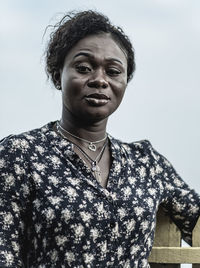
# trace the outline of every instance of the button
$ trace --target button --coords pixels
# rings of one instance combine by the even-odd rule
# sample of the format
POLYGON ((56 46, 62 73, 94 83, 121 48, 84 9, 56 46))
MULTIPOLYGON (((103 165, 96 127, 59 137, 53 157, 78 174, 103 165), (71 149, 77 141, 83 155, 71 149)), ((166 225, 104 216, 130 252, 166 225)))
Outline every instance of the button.
POLYGON ((116 223, 113 221, 110 222, 110 227, 113 228, 115 227, 116 223))
POLYGON ((113 201, 112 197, 108 197, 108 201, 112 203, 113 201))

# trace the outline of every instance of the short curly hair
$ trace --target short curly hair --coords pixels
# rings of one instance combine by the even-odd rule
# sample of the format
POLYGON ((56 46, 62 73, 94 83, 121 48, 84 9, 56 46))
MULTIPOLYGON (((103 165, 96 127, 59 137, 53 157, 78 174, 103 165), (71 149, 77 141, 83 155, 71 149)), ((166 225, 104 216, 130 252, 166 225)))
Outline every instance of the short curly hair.
POLYGON ((46 71, 48 78, 50 78, 54 85, 57 89, 61 89, 60 78, 60 69, 62 69, 66 55, 67 55, 72 47, 80 40, 84 38, 89 35, 103 33, 110 33, 112 37, 125 52, 127 59, 128 66, 127 67, 127 81, 128 83, 131 79, 135 70, 135 61, 134 50, 130 41, 121 28, 117 26, 112 25, 109 19, 104 15, 98 12, 91 10, 76 12, 71 12, 65 15, 57 24, 53 26, 54 29, 50 35, 50 39, 46 48, 45 54, 46 66, 46 71))

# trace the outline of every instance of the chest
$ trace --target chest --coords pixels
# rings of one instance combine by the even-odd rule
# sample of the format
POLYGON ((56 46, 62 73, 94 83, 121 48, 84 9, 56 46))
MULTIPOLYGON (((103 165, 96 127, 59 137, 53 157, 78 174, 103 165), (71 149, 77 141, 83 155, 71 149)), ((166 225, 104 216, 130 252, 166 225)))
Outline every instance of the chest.
POLYGON ((135 168, 132 162, 124 158, 124 163, 114 160, 110 169, 108 179, 107 188, 102 187, 92 175, 85 165, 76 161, 68 161, 68 163, 54 163, 54 168, 50 165, 46 164, 42 172, 36 169, 32 172, 33 180, 35 184, 35 197, 33 203, 33 220, 39 229, 50 230, 54 232, 63 232, 63 230, 71 230, 74 234, 78 225, 85 233, 99 225, 99 231, 112 226, 119 232, 129 234, 137 229, 137 233, 145 232, 154 225, 156 212, 162 193, 162 188, 159 180, 149 177, 150 170, 142 165, 135 168))

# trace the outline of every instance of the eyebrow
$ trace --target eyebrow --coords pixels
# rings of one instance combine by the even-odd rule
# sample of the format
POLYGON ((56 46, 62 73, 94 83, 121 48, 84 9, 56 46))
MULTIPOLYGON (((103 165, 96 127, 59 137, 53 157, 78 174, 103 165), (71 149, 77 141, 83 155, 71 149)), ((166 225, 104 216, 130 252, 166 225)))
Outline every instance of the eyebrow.
MULTIPOLYGON (((84 56, 89 58, 93 58, 94 60, 94 56, 92 54, 85 52, 80 52, 76 54, 73 58, 74 59, 80 56, 84 56)), ((107 58, 106 61, 115 61, 121 64, 122 66, 123 64, 120 59, 109 57, 111 58, 107 58)))

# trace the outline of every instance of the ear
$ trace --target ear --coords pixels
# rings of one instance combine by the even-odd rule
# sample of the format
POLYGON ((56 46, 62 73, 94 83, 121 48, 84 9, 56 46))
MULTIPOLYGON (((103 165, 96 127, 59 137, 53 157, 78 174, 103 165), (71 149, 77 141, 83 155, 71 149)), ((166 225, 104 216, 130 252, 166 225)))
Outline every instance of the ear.
POLYGON ((61 85, 60 76, 60 72, 59 71, 55 71, 53 76, 54 84, 56 88, 56 89, 61 90, 61 85))

